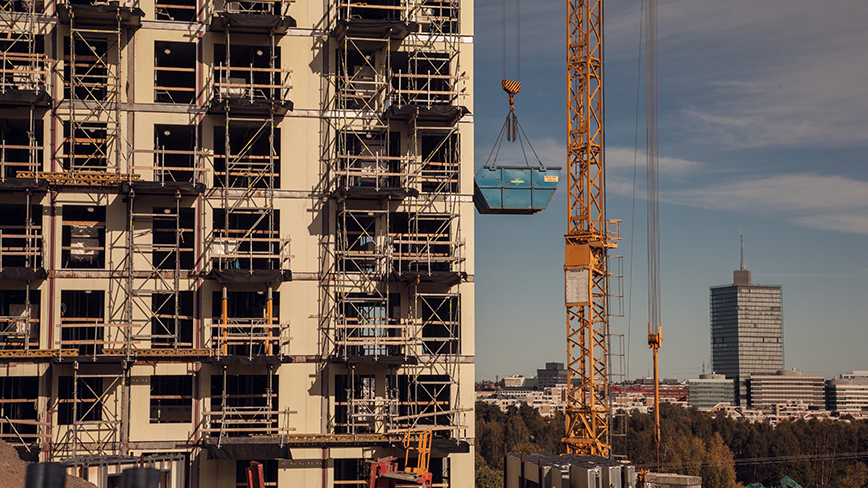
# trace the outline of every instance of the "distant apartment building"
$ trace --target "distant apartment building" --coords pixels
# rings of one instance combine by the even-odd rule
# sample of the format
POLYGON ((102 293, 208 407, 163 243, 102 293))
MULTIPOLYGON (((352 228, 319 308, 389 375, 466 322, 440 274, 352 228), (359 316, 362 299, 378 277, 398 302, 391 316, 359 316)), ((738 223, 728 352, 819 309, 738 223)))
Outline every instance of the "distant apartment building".
POLYGON ((825 408, 825 380, 823 376, 805 376, 802 371, 794 370, 782 370, 774 374, 762 375, 751 375, 746 381, 748 392, 748 402, 750 407, 756 409, 770 409, 776 405, 790 402, 799 401, 811 407, 818 408, 825 408))
POLYGON ((721 403, 734 403, 734 380, 728 379, 723 374, 703 374, 697 379, 692 379, 688 380, 689 404, 699 409, 711 409, 721 403))
POLYGON ((568 381, 568 374, 563 363, 555 362, 547 362, 544 369, 537 369, 538 388, 542 389, 559 385, 565 385, 568 381))
POLYGON ((852 373, 844 374, 838 379, 830 380, 826 382, 826 409, 846 413, 868 411, 868 371, 855 371, 852 373))

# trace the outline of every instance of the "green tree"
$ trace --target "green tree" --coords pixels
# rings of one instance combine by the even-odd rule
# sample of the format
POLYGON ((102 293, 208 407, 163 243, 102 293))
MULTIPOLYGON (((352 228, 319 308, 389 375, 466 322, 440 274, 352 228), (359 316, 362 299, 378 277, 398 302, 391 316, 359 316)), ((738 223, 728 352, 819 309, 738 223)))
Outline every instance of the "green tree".
POLYGON ((701 472, 702 480, 702 486, 705 488, 735 488, 736 484, 736 479, 733 455, 729 448, 725 445, 721 436, 719 433, 714 433, 706 445, 707 460, 701 472))
POLYGON ((501 472, 493 469, 488 465, 483 457, 476 451, 475 458, 475 488, 502 488, 504 485, 503 477, 501 472))

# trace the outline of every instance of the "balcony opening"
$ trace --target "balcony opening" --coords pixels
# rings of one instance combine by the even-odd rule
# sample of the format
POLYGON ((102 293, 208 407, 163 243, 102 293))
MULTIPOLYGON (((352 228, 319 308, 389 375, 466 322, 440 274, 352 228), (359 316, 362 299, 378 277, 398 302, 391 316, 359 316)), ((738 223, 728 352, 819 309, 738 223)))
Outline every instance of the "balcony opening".
POLYGON ((105 220, 106 210, 104 206, 90 205, 77 206, 73 205, 67 205, 62 208, 63 215, 61 263, 63 268, 103 269, 105 265, 105 220))
POLYGON ((225 44, 214 44, 214 61, 215 99, 237 99, 253 101, 259 100, 268 101, 289 101, 290 79, 291 70, 281 68, 281 55, 279 46, 274 48, 274 58, 268 46, 231 44, 228 59, 225 44))
POLYGON ((193 380, 191 376, 150 376, 150 423, 188 423, 192 421, 193 380))
POLYGON ((214 126, 214 186, 221 187, 250 189, 257 188, 280 189, 280 175, 281 171, 280 156, 280 129, 274 129, 273 140, 267 124, 258 126, 229 125, 229 140, 227 145, 225 127, 214 126))
POLYGON ((343 131, 338 141, 338 164, 336 169, 340 187, 361 187, 378 189, 387 188, 406 188, 408 177, 405 158, 400 155, 400 132, 370 131, 343 131))
POLYGON ((154 181, 163 183, 170 182, 193 182, 198 180, 194 169, 196 165, 196 133, 197 127, 193 125, 177 125, 155 124, 154 129, 155 136, 154 181))
POLYGON ((6 204, 0 204, 0 269, 10 267, 37 268, 42 266, 42 205, 34 205, 30 207, 30 217, 33 224, 28 230, 27 221, 27 209, 26 205, 6 204))
POLYGON ((156 349, 177 347, 182 348, 193 348, 193 322, 194 297, 192 291, 181 291, 177 295, 166 293, 153 293, 151 299, 151 346, 156 349), (177 306, 178 313, 176 316, 176 297, 178 301, 177 306))
POLYGON ((38 349, 40 333, 40 292, 31 290, 29 300, 30 304, 28 316, 27 290, 1 290, 0 295, 0 312, 2 316, 0 320, 0 350, 11 350, 15 349, 22 350, 27 346, 38 349), (25 343, 29 336, 29 344, 25 343))
POLYGON ((100 354, 103 348, 105 303, 103 290, 62 290, 60 307, 61 317, 61 349, 77 349, 80 355, 100 354))
POLYGON ((60 376, 58 383, 58 425, 71 425, 76 422, 89 421, 98 421, 103 420, 102 403, 101 398, 103 394, 103 378, 97 377, 80 377, 76 380, 71 376, 60 376), (77 394, 73 389, 77 383, 77 394))
POLYGON ((420 139, 420 146, 422 161, 419 171, 419 177, 421 181, 421 191, 429 193, 457 193, 459 189, 460 164, 459 153, 459 143, 457 134, 442 135, 438 134, 421 134, 420 139))
POLYGON ((225 209, 217 208, 213 213, 214 240, 211 251, 212 258, 217 261, 214 266, 220 269, 249 269, 274 270, 281 269, 284 248, 279 231, 279 210, 273 210, 273 228, 270 229, 268 209, 248 209, 243 213, 235 211, 228 215, 228 227, 225 209))
POLYGON ((212 339, 225 355, 255 356, 276 354, 279 350, 279 344, 281 333, 279 323, 280 308, 279 292, 273 292, 272 307, 272 316, 269 324, 268 313, 268 295, 266 291, 256 292, 242 292, 228 291, 227 296, 227 317, 224 325, 222 314, 222 292, 213 292, 212 297, 212 339))
POLYGON ((41 122, 35 124, 32 143, 30 136, 29 119, 11 119, 5 118, 0 120, 0 178, 16 178, 19 171, 37 171, 40 167, 44 152, 43 139, 43 126, 41 122))
POLYGON ((20 436, 27 443, 33 443, 39 439, 35 436, 38 432, 37 425, 32 423, 39 420, 36 409, 37 404, 39 379, 35 377, 0 377, 0 396, 3 400, 0 404, 0 418, 5 418, 6 422, 0 423, 0 435, 7 443, 18 444, 20 436))
POLYGON ((192 104, 196 98, 196 44, 175 42, 155 41, 155 65, 154 70, 155 82, 155 102, 165 103, 192 104))
POLYGON ((421 295, 418 300, 421 305, 422 337, 423 353, 432 355, 451 354, 458 354, 460 342, 459 328, 460 320, 459 295, 421 295))
POLYGON ((195 259, 194 253, 195 235, 195 210, 191 208, 153 207, 153 222, 152 240, 154 247, 152 254, 152 264, 155 268, 163 270, 188 270, 193 268, 195 259), (180 214, 174 213, 180 209, 180 214))
POLYGON ((155 3, 155 18, 158 20, 163 20, 185 22, 192 22, 196 21, 198 16, 196 0, 158 0, 155 3))
POLYGON ((451 223, 455 216, 449 215, 425 215, 402 213, 393 213, 391 217, 390 228, 392 235, 391 243, 394 249, 392 267, 402 272, 406 271, 417 272, 445 272, 454 271, 453 264, 459 261, 457 246, 452 236, 451 223))
POLYGON ((108 124, 101 122, 76 122, 64 121, 63 157, 66 170, 89 171, 105 171, 108 167, 110 150, 108 124))
POLYGON ((375 432, 377 417, 386 415, 389 411, 383 411, 382 405, 378 406, 376 400, 376 378, 372 375, 335 375, 335 434, 358 434, 375 432))
MULTIPOLYGON (((5 93, 10 90, 14 90, 18 92, 27 91, 46 91, 48 75, 45 65, 46 56, 45 55, 44 36, 40 35, 33 36, 20 31, 9 30, 5 32, 3 37, 0 41, 0 55, 2 55, 2 70, 0 70, 0 92, 5 93)), ((18 9, 25 8, 30 2, 7 1, 6 5, 16 12, 27 11, 18 9)), ((0 7, 0 11, 9 12, 5 8, 0 7)))
POLYGON ((404 328, 399 326, 401 295, 396 293, 389 294, 388 298, 374 294, 360 293, 352 293, 340 298, 339 306, 342 319, 337 331, 337 343, 342 346, 344 356, 363 356, 368 357, 391 356, 402 356, 406 353, 405 349, 409 341, 404 328))
POLYGON ((233 375, 225 374, 211 376, 211 412, 210 429, 218 429, 223 425, 224 435, 231 437, 246 437, 267 434, 272 436, 279 427, 279 416, 275 413, 278 397, 278 383, 269 375, 233 375))
MULTIPOLYGON (((273 459, 267 460, 257 460, 262 464, 264 487, 277 487, 278 471, 278 460, 273 459)), ((247 468, 251 465, 251 461, 247 460, 236 460, 236 471, 235 488, 248 488, 247 473, 247 468)))
POLYGON ((75 39, 75 51, 71 49, 69 37, 65 38, 64 49, 64 67, 65 99, 106 101, 109 93, 114 91, 115 86, 110 86, 109 61, 108 57, 110 44, 106 38, 94 37, 85 37, 78 35, 75 39), (73 64, 73 52, 75 60, 73 64))
POLYGON ((400 0, 365 0, 362 2, 346 1, 338 10, 339 18, 343 19, 368 21, 371 20, 388 20, 395 21, 404 20, 402 17, 405 10, 402 6, 400 0))

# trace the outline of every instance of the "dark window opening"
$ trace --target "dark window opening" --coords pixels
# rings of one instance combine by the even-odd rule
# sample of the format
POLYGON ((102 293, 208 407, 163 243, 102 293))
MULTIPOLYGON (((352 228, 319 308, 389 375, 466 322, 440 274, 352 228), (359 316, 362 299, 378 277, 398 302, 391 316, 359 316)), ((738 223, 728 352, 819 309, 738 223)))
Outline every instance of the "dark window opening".
POLYGON ((245 209, 245 213, 231 212, 228 216, 228 227, 225 209, 214 209, 213 218, 214 236, 211 251, 212 257, 215 261, 214 266, 220 269, 281 269, 281 263, 285 259, 283 245, 279 230, 279 210, 273 210, 273 214, 269 215, 269 209, 245 209))
POLYGON ((158 20, 163 20, 187 22, 191 22, 197 20, 198 14, 196 0, 158 0, 155 3, 155 18, 158 20))
MULTIPOLYGON (((350 481, 363 482, 367 483, 370 479, 371 465, 370 461, 365 459, 334 459, 333 482, 342 481, 350 481)), ((363 486, 362 482, 358 484, 363 486)))
POLYGON ((16 432, 28 442, 35 441, 30 436, 37 434, 37 426, 30 423, 18 423, 17 420, 32 421, 38 420, 36 411, 38 392, 38 377, 0 377, 0 396, 3 400, 0 404, 0 418, 5 418, 9 421, 0 424, 0 433, 7 442, 18 442, 16 432))
POLYGON ((268 321, 268 297, 266 291, 256 292, 227 292, 227 322, 223 324, 222 311, 222 291, 212 293, 212 337, 224 355, 269 355, 277 353, 280 339, 280 321, 279 292, 273 292, 271 325, 268 321))
POLYGON ((30 220, 31 224, 29 230, 27 223, 27 205, 0 204, 0 268, 14 267, 37 268, 42 266, 42 205, 34 205, 30 206, 30 220))
POLYGON ((150 376, 150 423, 186 423, 192 421, 192 378, 188 376, 150 376))
POLYGON ((235 44, 231 45, 228 59, 225 44, 214 44, 214 63, 215 97, 233 99, 283 101, 289 99, 290 79, 290 70, 281 68, 280 48, 275 46, 273 60, 270 47, 259 45, 245 45, 235 44))
POLYGON ((379 271, 378 263, 381 259, 382 253, 377 244, 377 219, 375 214, 362 211, 356 212, 345 212, 338 216, 338 244, 339 248, 338 267, 340 271, 351 273, 373 273, 379 271))
POLYGON ((75 46, 74 53, 70 46, 70 39, 66 37, 64 47, 64 64, 65 98, 80 100, 106 100, 109 92, 110 84, 115 83, 109 71, 109 62, 108 58, 109 44, 107 38, 83 37, 79 36, 75 38, 75 46), (73 53, 75 58, 73 63, 73 53))
POLYGON ((162 183, 171 182, 191 182, 199 180, 194 169, 196 165, 196 133, 197 127, 193 125, 170 125, 156 124, 154 128, 155 136, 154 180, 162 183))
POLYGON ((58 384, 58 425, 71 425, 75 422, 103 420, 101 398, 103 394, 103 378, 97 377, 80 377, 76 380, 71 376, 60 376, 58 384), (73 385, 77 385, 77 394, 76 396, 73 385))
POLYGON ((100 290, 61 290, 61 345, 63 349, 77 349, 81 355, 89 355, 101 353, 104 334, 104 292, 100 290))
POLYGON ((274 129, 274 135, 272 139, 270 129, 266 126, 248 126, 230 125, 228 146, 226 136, 225 127, 214 127, 214 185, 218 187, 239 188, 249 189, 254 188, 280 188, 280 129, 274 129))
POLYGON ((402 6, 400 0, 366 0, 363 2, 347 2, 349 6, 338 9, 338 14, 341 19, 364 20, 402 20, 403 8, 393 8, 402 6))
POLYGON ((23 119, 5 119, 0 119, 0 144, 2 144, 2 151, 0 151, 0 172, 4 178, 16 178, 19 171, 34 171, 39 169, 43 156, 43 126, 40 119, 34 124, 33 139, 30 138, 29 120, 23 119))
POLYGON ((436 355, 445 354, 459 354, 459 340, 460 300, 458 296, 454 295, 439 296, 435 295, 423 295, 418 299, 421 304, 422 338, 424 353, 436 355))
POLYGON ((109 163, 109 135, 106 123, 96 122, 76 122, 64 121, 63 157, 65 167, 70 170, 93 171, 105 171, 109 163))
POLYGON ((339 157, 337 170, 339 177, 339 186, 344 187, 404 188, 408 186, 407 162, 406 158, 402 158, 400 152, 400 132, 370 131, 357 132, 353 131, 343 131, 338 141, 338 147, 339 157))
POLYGON ((196 43, 187 43, 155 41, 155 102, 189 104, 194 102, 196 98, 196 43))
MULTIPOLYGON (((0 88, 4 93, 9 90, 28 91, 45 91, 47 77, 44 52, 44 36, 40 35, 34 36, 20 32, 8 30, 0 41, 0 54, 2 58, 0 74, 0 88), (30 51, 31 39, 33 43, 33 52, 30 51)), ((18 12, 27 11, 28 2, 3 0, 0 4, 0 11, 5 12, 13 11, 18 12)))
POLYGON ((24 349, 29 341, 29 348, 38 348, 40 332, 40 294, 38 290, 31 290, 29 298, 29 318, 28 320, 27 290, 1 290, 0 295, 0 339, 0 349, 24 349))
POLYGON ((77 268, 100 269, 105 268, 105 220, 106 210, 104 206, 91 205, 83 206, 67 205, 62 208, 63 216, 61 262, 63 268, 77 268))
POLYGON ((437 135, 427 135, 423 134, 420 138, 422 164, 420 172, 421 180, 421 191, 431 193, 457 193, 459 189, 459 152, 458 135, 452 134, 447 136, 437 135))
MULTIPOLYGON (((264 486, 269 487, 276 487, 278 475, 278 460, 274 459, 268 460, 257 460, 262 466, 262 470, 264 486)), ((251 461, 245 460, 236 460, 236 475, 235 486, 238 488, 248 488, 247 475, 247 470, 251 465, 251 461)))
POLYGON ((190 208, 160 207, 154 207, 152 241, 153 245, 152 258, 152 264, 156 269, 172 270, 191 269, 194 265, 195 218, 194 209, 190 208), (179 209, 180 213, 176 213, 179 209))
POLYGON ((390 231, 393 236, 390 242, 393 247, 393 266, 401 271, 447 272, 453 270, 453 264, 458 262, 459 257, 457 253, 458 245, 453 241, 451 227, 453 216, 448 215, 416 214, 412 215, 405 213, 393 213, 390 218, 390 231))
POLYGON ((335 375, 335 434, 342 434, 355 433, 353 434, 373 433, 375 429, 375 423, 377 415, 383 415, 387 412, 377 412, 377 405, 370 401, 376 399, 376 380, 374 375, 335 375))
POLYGON ((278 382, 268 375, 230 375, 215 375, 211 377, 211 411, 220 414, 210 416, 210 429, 219 429, 225 418, 224 434, 230 436, 257 436, 257 430, 274 435, 284 417, 271 413, 277 410, 278 392, 278 382), (223 386, 224 378, 226 383, 225 400, 224 404, 223 386))
POLYGON ((401 105, 408 104, 428 105, 433 104, 450 104, 458 98, 458 77, 451 73, 451 65, 452 57, 448 54, 428 52, 410 57, 407 52, 396 52, 391 59, 392 74, 391 85, 393 92, 393 102, 401 105))
POLYGON ((153 314, 151 321, 151 343, 153 348, 169 348, 174 347, 193 348, 193 317, 194 299, 192 291, 180 291, 178 295, 154 293, 151 299, 151 309, 153 314), (176 297, 177 299, 177 315, 176 312, 176 297))
POLYGON ((385 67, 378 65, 376 51, 362 52, 356 50, 350 51, 339 50, 337 54, 337 74, 336 79, 340 101, 339 108, 361 110, 378 110, 380 105, 379 101, 383 96, 385 89, 385 78, 382 72, 385 67))
POLYGON ((406 336, 406 330, 399 326, 401 295, 397 293, 390 293, 388 297, 362 293, 354 293, 341 297, 339 306, 342 323, 338 326, 337 340, 346 355, 355 356, 399 356, 404 354, 406 345, 410 338, 406 336))
MULTIPOLYGON (((387 379, 387 388, 394 388, 400 401, 397 408, 399 416, 424 415, 417 418, 405 421, 410 423, 399 423, 398 428, 410 427, 412 422, 422 426, 444 426, 452 424, 451 413, 436 414, 440 412, 446 412, 452 409, 451 405, 450 390, 453 383, 448 375, 421 375, 414 377, 406 375, 389 375, 387 379)), ((443 431, 439 433, 435 432, 435 436, 441 435, 450 436, 449 431, 443 431)))

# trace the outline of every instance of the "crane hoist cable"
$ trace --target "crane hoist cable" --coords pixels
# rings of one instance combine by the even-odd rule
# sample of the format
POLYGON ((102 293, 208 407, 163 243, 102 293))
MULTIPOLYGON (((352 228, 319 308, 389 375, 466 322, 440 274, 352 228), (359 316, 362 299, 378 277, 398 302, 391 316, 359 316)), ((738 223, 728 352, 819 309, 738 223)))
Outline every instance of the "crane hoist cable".
POLYGON ((515 70, 516 80, 507 79, 506 68, 507 51, 506 18, 506 0, 502 0, 502 76, 501 87, 508 96, 509 110, 506 119, 484 166, 489 167, 496 166, 497 157, 499 156, 504 136, 508 142, 519 142, 526 166, 530 166, 530 162, 524 145, 525 141, 541 169, 545 167, 534 150, 530 141, 519 122, 515 110, 515 96, 521 91, 520 72, 520 0, 516 0, 516 11, 515 38, 516 42, 515 53, 515 59, 516 65, 515 70))

